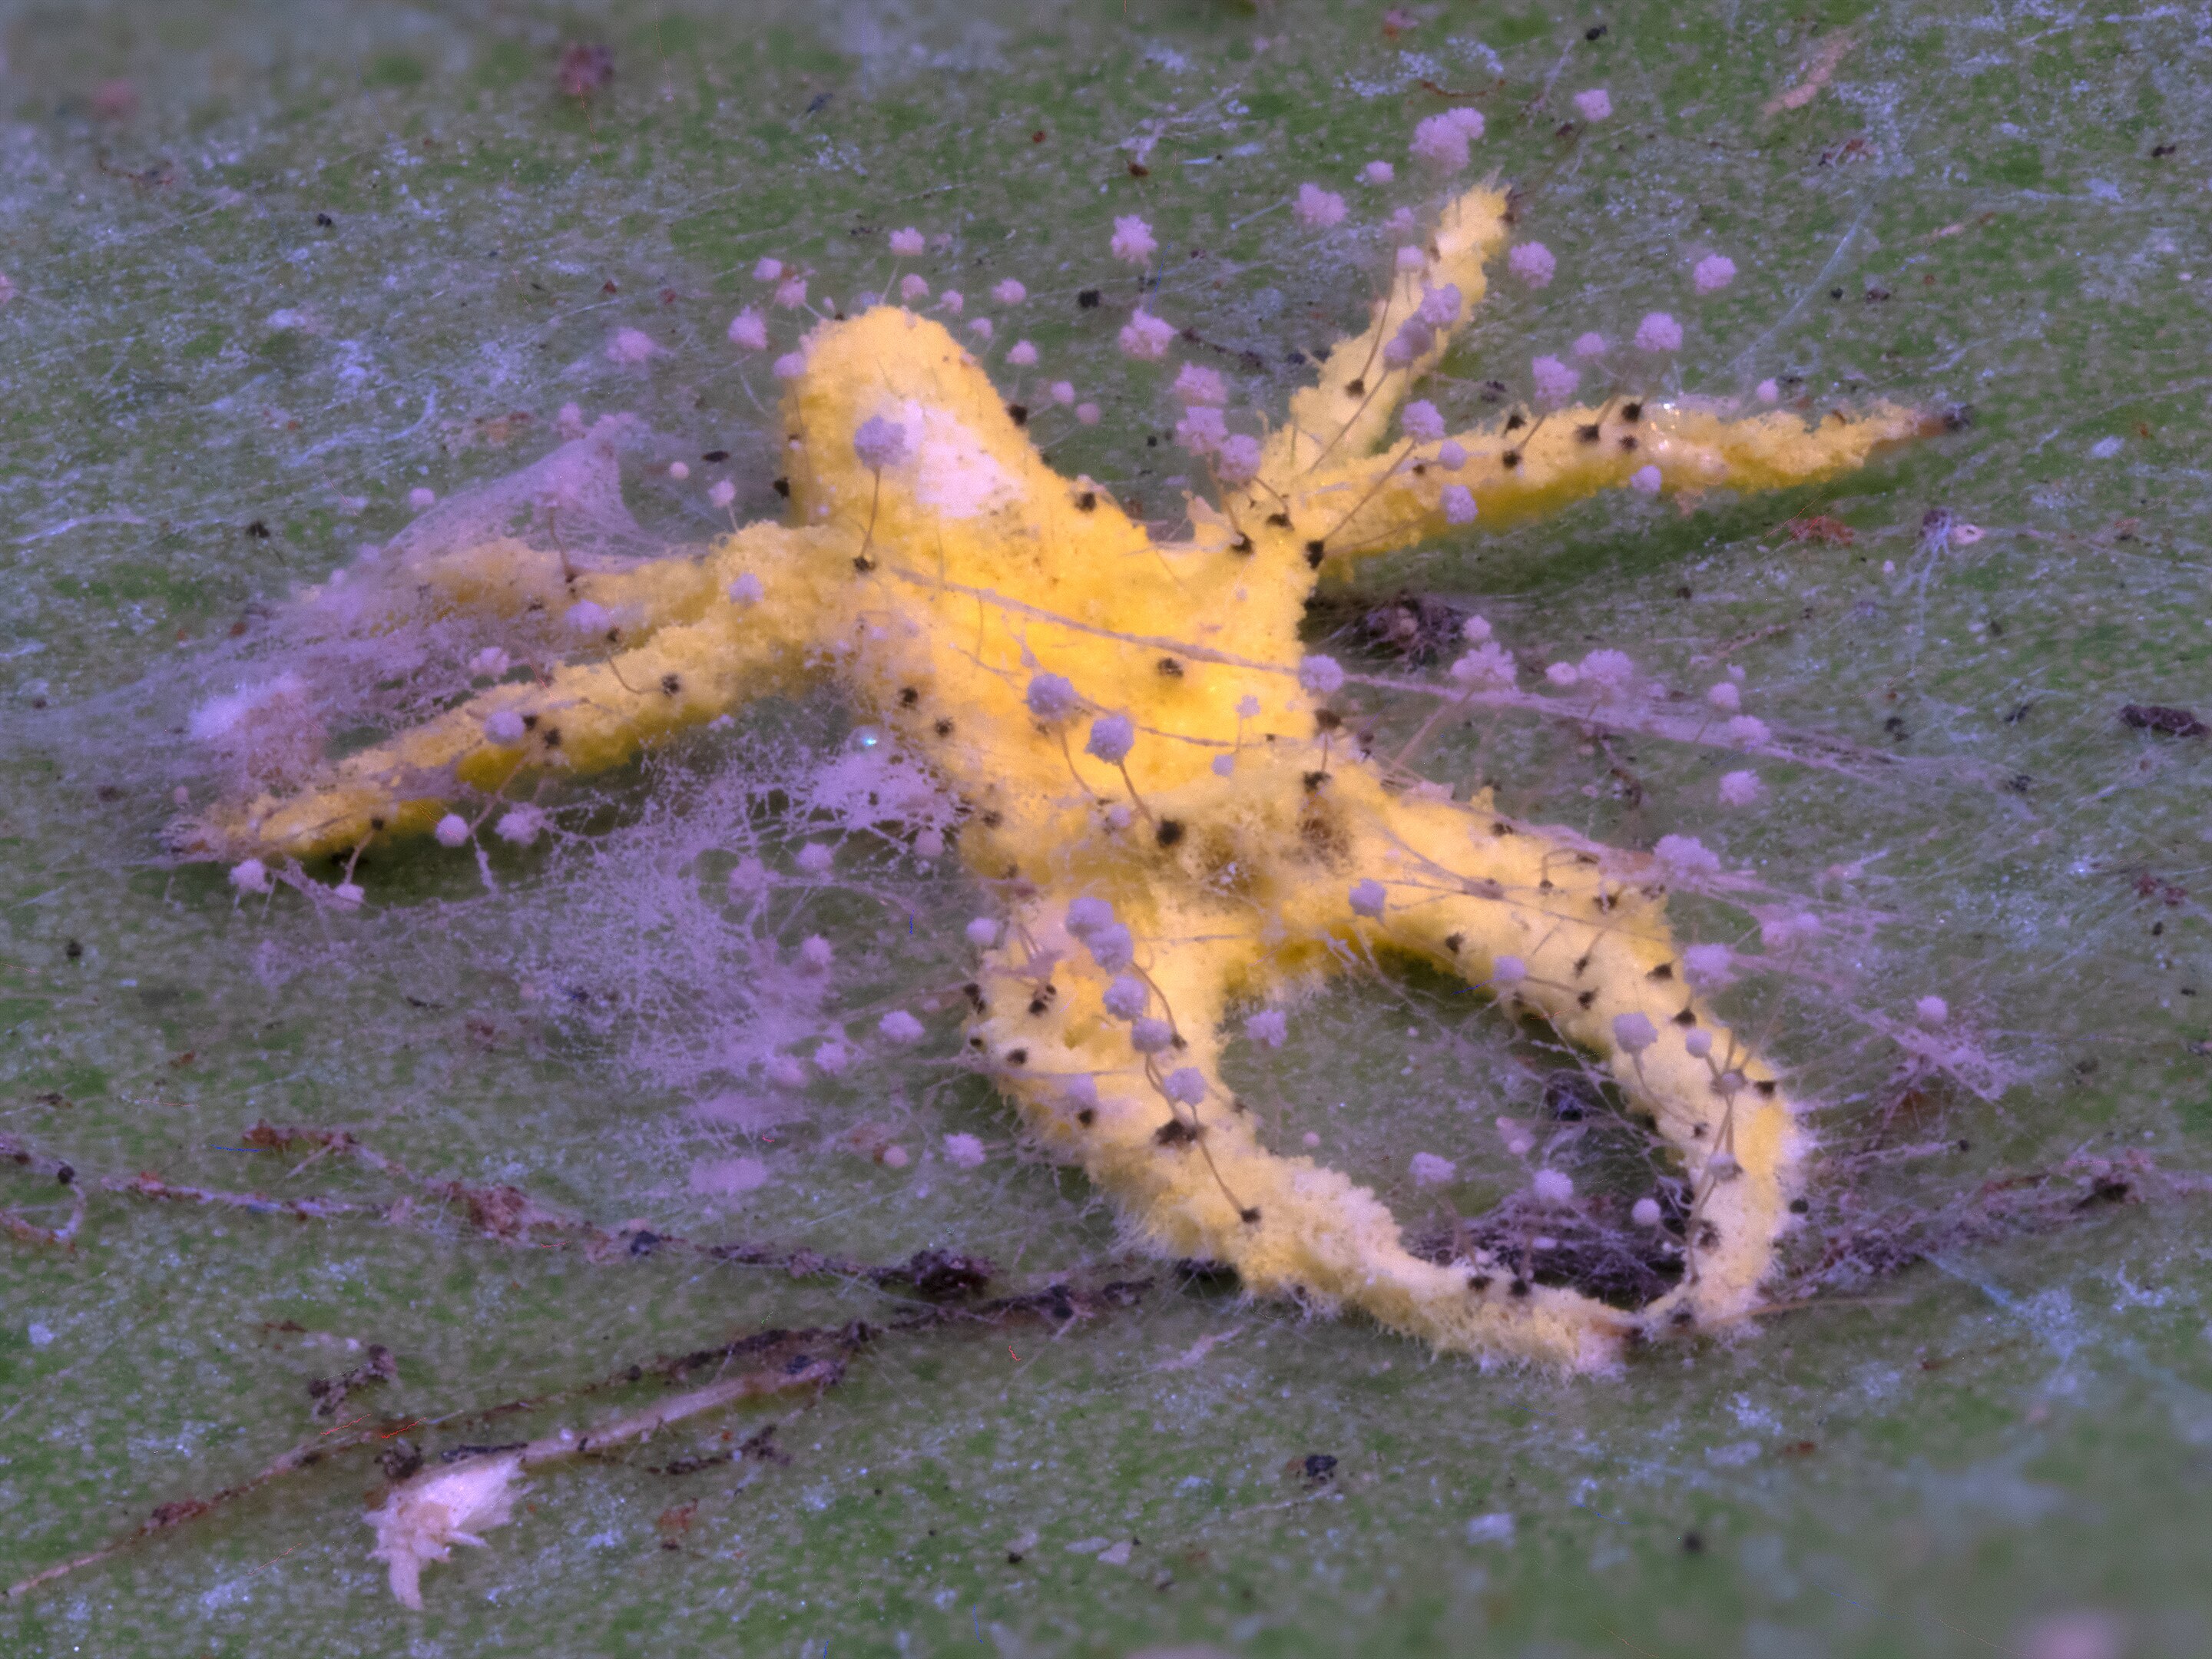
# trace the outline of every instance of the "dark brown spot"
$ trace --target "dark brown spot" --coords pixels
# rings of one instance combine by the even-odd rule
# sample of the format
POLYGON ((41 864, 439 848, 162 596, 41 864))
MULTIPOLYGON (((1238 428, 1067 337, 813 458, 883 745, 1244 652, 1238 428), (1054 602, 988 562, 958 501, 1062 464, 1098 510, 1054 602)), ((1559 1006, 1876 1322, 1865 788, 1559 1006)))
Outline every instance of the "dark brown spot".
POLYGON ((1302 780, 1305 791, 1310 793, 1316 792, 1328 781, 1329 775, 1326 771, 1315 770, 1304 774, 1302 780))
POLYGON ((1322 539, 1317 538, 1307 541, 1305 547, 1306 561, 1310 568, 1317 568, 1326 556, 1325 542, 1322 539))
POLYGON ((1026 406, 1018 403, 1009 403, 1006 406, 1006 413, 1018 428, 1025 427, 1030 411, 1026 406))
POLYGON ((997 829, 1003 822, 1002 814, 994 810, 984 813, 981 817, 981 822, 986 829, 997 829))
POLYGON ((1364 379, 1356 378, 1346 384, 1346 391, 1347 395, 1357 398, 1364 394, 1365 389, 1364 379))
POLYGON ((703 453, 702 458, 702 461, 716 464, 727 461, 729 458, 729 452, 720 448, 703 453))
POLYGON ((1175 678, 1183 678, 1185 671, 1181 662, 1173 657, 1163 657, 1158 660, 1157 671, 1161 676, 1175 678))
POLYGON ((660 688, 665 695, 672 697, 678 696, 681 690, 681 682, 678 674, 672 672, 663 676, 660 682, 660 688))
POLYGON ((1595 989, 1584 991, 1577 998, 1578 1006, 1584 1009, 1589 1008, 1593 1004, 1597 994, 1595 989))
POLYGON ((1528 1297, 1530 1293, 1530 1286, 1528 1280, 1517 1277, 1511 1281, 1508 1290, 1511 1296, 1517 1298, 1528 1297))
POLYGON ((1674 1017, 1673 1023, 1685 1028, 1695 1026, 1698 1023, 1697 1017, 1692 1010, 1686 1007, 1674 1017))
POLYGON ((1502 465, 1508 470, 1516 470, 1521 465, 1522 457, 1519 451, 1507 451, 1500 457, 1502 465))
POLYGON ((1468 1285, 1470 1290, 1479 1293, 1486 1290, 1492 1281, 1492 1276, 1485 1273, 1478 1273, 1471 1276, 1468 1281, 1468 1285))
POLYGON ((1525 417, 1516 411, 1505 420, 1504 429, 1509 432, 1516 431, 1527 424, 1525 417))
POLYGON ((917 688, 909 686, 902 689, 899 694, 899 700, 902 706, 907 708, 913 708, 918 704, 920 695, 917 688))
POLYGON ((1344 722, 1342 715, 1333 709, 1325 708, 1315 711, 1314 720, 1317 728, 1325 732, 1333 732, 1341 727, 1344 722))
POLYGON ((933 730, 936 735, 942 738, 950 736, 954 729, 954 722, 949 718, 941 718, 933 724, 933 730))
POLYGON ((1096 509, 1098 498, 1094 491, 1085 490, 1077 496, 1075 504, 1079 511, 1089 513, 1096 509))
POLYGON ((1156 1144, 1164 1147, 1172 1147, 1195 1143, 1200 1138, 1200 1132, 1178 1119, 1172 1119, 1156 1131, 1153 1139, 1156 1144))
POLYGON ((871 573, 876 568, 875 562, 864 556, 855 556, 852 562, 854 568, 859 573, 864 574, 871 573))
POLYGON ((1619 440, 1619 447, 1624 452, 1632 452, 1638 448, 1638 440, 1632 435, 1625 434, 1619 440))
POLYGON ((1463 944, 1463 935, 1455 933, 1446 937, 1444 943, 1449 951, 1455 955, 1459 954, 1463 944))
POLYGON ((774 480, 772 486, 780 497, 788 498, 791 494, 791 485, 787 477, 779 477, 774 480))
POLYGON ((561 744, 562 736, 559 728, 548 726, 544 734, 543 740, 546 747, 557 749, 561 744))
POLYGON ((1288 528, 1291 526, 1291 518, 1286 512, 1278 512, 1268 515, 1266 522, 1271 526, 1279 528, 1288 528))
POLYGON ((1595 444, 1599 441, 1601 434, 1601 426, 1597 422, 1577 426, 1577 435, 1579 441, 1587 444, 1595 444))
POLYGON ((1621 413, 1624 419, 1633 423, 1640 420, 1644 407, 1642 401, 1632 401, 1623 405, 1621 413))
POLYGON ((1007 1064, 1013 1066, 1021 1066, 1025 1065, 1028 1058, 1028 1053, 1025 1048, 1018 1048, 1007 1051, 1005 1057, 1007 1064))
POLYGON ((1078 1122, 1081 1125, 1087 1127, 1093 1124, 1097 1115, 1095 1109, 1086 1107, 1080 1109, 1076 1115, 1078 1122))
POLYGON ((1648 980, 1662 981, 1671 980, 1674 973, 1673 965, 1670 962, 1661 964, 1650 971, 1647 975, 1648 980))
POLYGON ((1158 844, 1164 848, 1174 847, 1185 837, 1185 827, 1178 819, 1164 818, 1159 822, 1156 834, 1158 844))
POLYGON ((1101 291, 1095 288, 1082 289, 1078 293, 1077 301, 1079 308, 1085 309, 1097 308, 1101 302, 1101 291))

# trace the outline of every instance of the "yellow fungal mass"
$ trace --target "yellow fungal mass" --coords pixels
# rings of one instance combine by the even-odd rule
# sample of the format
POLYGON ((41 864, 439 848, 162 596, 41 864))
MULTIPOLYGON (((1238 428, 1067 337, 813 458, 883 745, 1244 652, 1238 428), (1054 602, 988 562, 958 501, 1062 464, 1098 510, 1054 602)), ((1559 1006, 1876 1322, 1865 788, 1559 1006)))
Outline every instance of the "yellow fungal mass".
POLYGON ((791 522, 748 526, 700 559, 672 559, 570 582, 549 556, 495 542, 411 572, 442 605, 501 610, 593 600, 615 617, 617 654, 566 666, 544 684, 501 686, 417 729, 338 763, 301 793, 238 802, 189 828, 187 849, 213 858, 303 856, 432 824, 462 787, 495 791, 527 772, 608 766, 662 734, 814 677, 833 676, 874 720, 895 728, 971 807, 960 848, 1009 908, 1006 945, 988 955, 969 1039, 1039 1139, 1116 1197, 1131 1231, 1160 1254, 1231 1263, 1251 1291, 1361 1313, 1446 1351, 1602 1368, 1630 1334, 1725 1328, 1755 1310, 1806 1144, 1775 1073, 1686 988, 1652 862, 1388 783, 1379 768, 1328 747, 1298 679, 1300 617, 1321 568, 1442 532, 1447 489, 1468 489, 1486 524, 1548 511, 1655 466, 1667 489, 1778 487, 1830 476, 1927 427, 1905 408, 1733 420, 1692 407, 1619 402, 1457 434, 1465 464, 1446 468, 1435 445, 1380 447, 1402 400, 1474 307, 1509 237, 1504 193, 1478 188, 1445 210, 1422 270, 1400 273, 1364 331, 1338 343, 1263 448, 1259 474, 1215 507, 1193 499, 1188 539, 1158 540, 1093 485, 1052 471, 981 368, 938 324, 889 307, 815 331, 781 411, 790 455, 791 522), (1682 1284, 1640 1312, 1409 1254, 1389 1209, 1340 1174, 1281 1149, 1220 1082, 1218 1023, 1227 1003, 1379 949, 1487 984, 1500 957, 1526 964, 1507 996, 1598 1057, 1684 1163, 1696 1200, 1682 1284), (1112 977, 1066 927, 1072 901, 1105 899, 1133 935, 1133 966, 1173 1041, 1146 1056, 1101 1001, 1112 977), (1429 288, 1449 283, 1466 304, 1423 357, 1393 367, 1384 349, 1429 288), (1084 751, 1089 722, 1115 714, 1134 723, 1126 772, 1084 751), (854 451, 857 429, 878 416, 904 434, 903 453, 875 471, 854 451), (1024 702, 1036 674, 1064 676, 1080 707, 1048 720, 1024 702), (1663 1039, 1632 1053, 1615 1040, 1615 1018, 1642 1013, 1663 1039), (1680 1038, 1692 1025, 1712 1034, 1711 1058, 1693 1060, 1680 1038))

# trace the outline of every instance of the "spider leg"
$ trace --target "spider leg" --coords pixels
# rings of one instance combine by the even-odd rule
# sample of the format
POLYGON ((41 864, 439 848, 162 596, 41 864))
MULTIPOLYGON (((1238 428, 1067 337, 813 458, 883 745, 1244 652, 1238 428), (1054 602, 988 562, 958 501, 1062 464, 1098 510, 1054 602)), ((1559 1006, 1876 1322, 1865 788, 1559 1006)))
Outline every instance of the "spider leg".
POLYGON ((1724 488, 1744 491, 1783 489, 1857 469, 1885 447, 1945 430, 1945 416, 1885 403, 1853 415, 1836 409, 1808 428, 1798 416, 1777 411, 1734 420, 1702 407, 1618 403, 1556 411, 1532 428, 1474 429, 1453 439, 1467 454, 1463 465, 1447 469, 1436 459, 1439 446, 1404 443, 1364 460, 1346 457, 1301 483, 1300 518, 1329 526, 1326 549, 1331 557, 1357 559, 1405 548, 1449 532, 1444 492, 1457 487, 1470 492, 1485 527, 1548 514, 1600 490, 1623 487, 1641 468, 1656 467, 1666 491, 1724 488))
POLYGON ((531 772, 597 770, 620 763, 645 744, 798 680, 836 601, 838 585, 823 578, 837 563, 820 546, 828 532, 792 530, 765 523, 750 526, 721 544, 711 568, 750 573, 761 586, 757 600, 743 604, 718 587, 696 619, 661 628, 643 643, 603 661, 567 663, 542 684, 505 684, 484 692, 434 720, 328 765, 298 793, 222 802, 205 816, 172 826, 170 846, 184 858, 306 857, 356 846, 371 834, 405 834, 429 829, 464 792, 495 792, 531 772))
POLYGON ((1315 385, 1292 394, 1287 423, 1274 434, 1264 448, 1259 477, 1271 490, 1287 497, 1317 465, 1356 463, 1380 443, 1412 386, 1435 367, 1486 292, 1484 263, 1504 247, 1509 237, 1507 192, 1486 185, 1467 192, 1446 206, 1421 249, 1425 261, 1417 270, 1394 270, 1387 293, 1373 305, 1367 329, 1340 339, 1322 358, 1315 385), (1427 289, 1456 286, 1462 302, 1450 320, 1434 328, 1427 345, 1402 362, 1391 362, 1390 342, 1418 312, 1427 289))
MULTIPOLYGON (((1681 1158, 1696 1196, 1689 1231, 1689 1269, 1682 1285, 1642 1311, 1643 1320, 1704 1328, 1727 1325, 1752 1313, 1799 1184, 1799 1165, 1808 1144, 1777 1074, 1686 986, 1657 873, 1646 861, 1511 824, 1486 811, 1388 794, 1369 771, 1346 769, 1331 791, 1346 827, 1347 872, 1381 882, 1388 899, 1382 915, 1357 924, 1376 944, 1416 954, 1546 1018, 1563 1036, 1601 1059, 1634 1109, 1651 1115, 1658 1134, 1681 1158), (1508 957, 1522 963, 1521 977, 1502 983, 1497 963, 1508 957), (1702 1031, 1711 1048, 1699 1059, 1689 1044, 1702 1031)), ((1303 907, 1285 907, 1285 922, 1294 930, 1342 927, 1340 889, 1312 883, 1303 907)))
POLYGON ((1571 1289, 1545 1287, 1419 1257, 1404 1248, 1398 1220, 1374 1193, 1309 1158, 1271 1152, 1257 1120, 1222 1080, 1220 1020, 1231 994, 1347 960, 1330 945, 1351 921, 1343 882, 1282 856, 1310 801, 1295 759, 1274 766, 1254 761, 1237 785, 1177 792, 1159 806, 1208 823, 1249 826, 1243 847, 1256 860, 1269 848, 1278 855, 1246 903, 1137 863, 1086 863, 1072 854, 1017 908, 1007 945, 989 953, 977 983, 969 1042, 1039 1140, 1115 1197, 1129 1227, 1149 1248, 1167 1257, 1215 1260, 1233 1267, 1249 1290, 1325 1310, 1352 1309, 1443 1350, 1593 1370, 1612 1364, 1635 1319, 1571 1289), (1146 1018, 1169 1021, 1174 1040, 1150 1055, 1135 1048, 1136 1026, 1108 1011, 1104 995, 1115 979, 1064 927, 1073 898, 1111 892, 1136 939, 1133 964, 1117 971, 1144 988, 1146 1018))

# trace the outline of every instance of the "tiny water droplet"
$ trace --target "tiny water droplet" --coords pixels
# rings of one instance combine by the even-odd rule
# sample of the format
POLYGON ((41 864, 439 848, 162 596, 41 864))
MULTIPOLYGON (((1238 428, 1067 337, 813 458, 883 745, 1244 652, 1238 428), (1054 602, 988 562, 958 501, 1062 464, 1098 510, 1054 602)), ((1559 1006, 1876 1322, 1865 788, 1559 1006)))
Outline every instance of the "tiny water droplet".
POLYGON ((847 747, 853 752, 864 753, 873 750, 879 746, 883 739, 883 733, 873 726, 864 726, 853 731, 847 741, 847 747))

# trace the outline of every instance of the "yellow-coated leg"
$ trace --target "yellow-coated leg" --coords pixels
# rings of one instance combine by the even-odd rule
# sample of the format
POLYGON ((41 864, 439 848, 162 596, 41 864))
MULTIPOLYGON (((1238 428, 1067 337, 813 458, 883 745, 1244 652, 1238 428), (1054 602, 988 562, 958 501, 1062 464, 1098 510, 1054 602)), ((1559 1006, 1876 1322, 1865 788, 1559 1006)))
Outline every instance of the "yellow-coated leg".
POLYGON ((501 685, 427 723, 329 766, 297 794, 228 802, 172 829, 172 845, 186 857, 307 857, 356 846, 372 835, 426 830, 465 792, 500 792, 524 773, 550 770, 588 772, 621 763, 653 739, 737 708, 752 697, 793 684, 806 672, 810 650, 823 640, 842 587, 824 574, 835 571, 843 538, 835 532, 796 531, 762 523, 729 538, 701 568, 712 586, 697 620, 661 628, 640 646, 600 660, 568 663, 543 683, 501 685))
MULTIPOLYGON (((1627 1332, 1657 1316, 1702 1328, 1729 1324, 1752 1309, 1793 1188, 1798 1139, 1778 1084, 1686 989, 1656 888, 1607 869, 1594 854, 1472 809, 1389 796, 1365 768, 1346 767, 1321 783, 1288 758, 1249 763, 1236 799, 1245 811, 1272 800, 1276 823, 1249 822, 1243 839, 1194 853, 1218 878, 1162 882, 1148 853, 1068 866, 1018 914, 1009 940, 988 962, 973 1037, 1040 1139, 1121 1199, 1133 1230, 1152 1249, 1230 1263, 1253 1291, 1350 1308, 1446 1349, 1590 1369, 1609 1364, 1627 1332), (1634 1317, 1581 1295, 1413 1256, 1384 1204, 1336 1171, 1274 1151, 1219 1079, 1218 1024, 1228 998, 1345 958, 1340 945, 1355 936, 1368 945, 1419 955, 1549 1018, 1565 1036, 1598 1055, 1683 1159, 1698 1195, 1686 1284, 1634 1317), (1104 897, 1130 934, 1128 966, 1095 927, 1068 931, 1074 901, 1104 897), (1692 1054, 1692 1031, 1711 1038, 1708 1060, 1692 1054)), ((1201 787, 1154 803, 1154 811, 1217 823, 1233 811, 1228 793, 1201 787)))
POLYGON ((1377 456, 1345 459, 1301 479, 1292 499, 1308 520, 1323 526, 1328 556, 1352 559, 1393 550, 1443 535, 1451 526, 1448 491, 1468 491, 1482 526, 1497 526, 1551 513, 1600 490, 1624 487, 1643 469, 1656 469, 1656 486, 1669 492, 1719 488, 1747 491, 1788 488, 1861 467, 1880 449, 1942 430, 1943 416, 1885 403, 1853 414, 1836 410, 1809 426, 1798 416, 1775 411, 1734 420, 1708 408, 1618 400, 1601 407, 1560 410, 1510 432, 1501 426, 1465 432, 1445 443, 1399 443, 1377 456), (1456 467, 1442 464, 1454 447, 1465 457, 1456 467))

